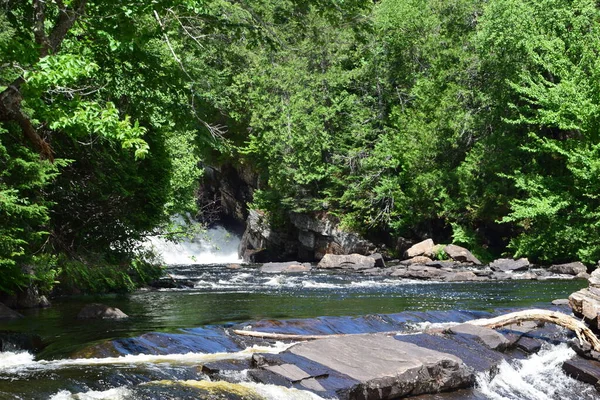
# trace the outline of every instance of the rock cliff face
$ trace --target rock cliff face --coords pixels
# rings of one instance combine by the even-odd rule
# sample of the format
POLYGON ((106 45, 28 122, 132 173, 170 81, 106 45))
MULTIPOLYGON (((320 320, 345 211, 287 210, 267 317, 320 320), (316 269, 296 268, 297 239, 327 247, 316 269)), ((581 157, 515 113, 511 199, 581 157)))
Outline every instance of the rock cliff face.
POLYGON ((291 214, 289 224, 281 228, 273 228, 264 214, 257 210, 250 210, 246 223, 246 228, 239 249, 239 254, 246 262, 287 261, 291 260, 304 261, 319 261, 327 254, 349 254, 353 253, 365 255, 371 254, 376 251, 376 246, 358 235, 340 230, 334 221, 326 217, 318 217, 305 214, 291 214))

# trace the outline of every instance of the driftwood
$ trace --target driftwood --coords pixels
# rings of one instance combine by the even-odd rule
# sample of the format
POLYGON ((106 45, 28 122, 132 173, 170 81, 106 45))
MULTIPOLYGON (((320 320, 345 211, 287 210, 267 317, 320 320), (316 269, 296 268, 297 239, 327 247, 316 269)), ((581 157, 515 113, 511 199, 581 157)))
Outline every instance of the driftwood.
POLYGON ((479 326, 487 327, 493 329, 508 325, 518 324, 527 321, 540 321, 558 325, 573 331, 576 335, 581 343, 586 342, 591 345, 594 350, 600 352, 600 341, 596 335, 581 321, 562 313, 548 310, 538 309, 531 309, 502 315, 497 317, 487 319, 483 319, 468 321, 467 323, 479 326))
MULTIPOLYGON (((596 351, 600 352, 600 341, 596 335, 582 322, 568 315, 558 312, 540 309, 531 309, 502 315, 494 318, 473 320, 465 322, 474 325, 494 329, 508 325, 519 324, 526 321, 540 321, 555 324, 574 331, 581 343, 587 342, 596 351)), ((335 337, 354 335, 354 334, 309 335, 285 334, 262 332, 246 330, 232 330, 237 335, 279 340, 314 340, 335 337)), ((393 335, 398 333, 394 331, 392 332, 381 332, 381 334, 388 334, 393 335)))

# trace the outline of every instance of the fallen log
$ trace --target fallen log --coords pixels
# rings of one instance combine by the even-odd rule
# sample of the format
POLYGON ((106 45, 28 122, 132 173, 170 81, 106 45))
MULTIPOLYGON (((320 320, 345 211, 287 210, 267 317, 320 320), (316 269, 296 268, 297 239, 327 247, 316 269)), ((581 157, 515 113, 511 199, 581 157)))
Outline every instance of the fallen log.
POLYGON ((468 321, 467 323, 494 329, 508 325, 518 324, 527 321, 541 321, 558 325, 573 331, 576 335, 582 344, 586 342, 591 345, 594 350, 600 352, 600 339, 581 321, 562 313, 548 310, 538 309, 532 309, 505 314, 497 317, 487 319, 483 319, 468 321))
MULTIPOLYGON (((519 324, 528 321, 539 321, 558 325, 573 331, 576 335, 581 343, 587 342, 596 351, 600 352, 600 339, 581 321, 562 313, 548 310, 538 309, 532 309, 505 314, 494 318, 473 320, 465 322, 478 326, 494 329, 509 325, 519 324)), ((274 333, 246 330, 232 330, 237 335, 268 339, 300 341, 311 340, 353 335, 357 334, 307 335, 274 333)), ((381 334, 394 335, 398 333, 396 330, 389 332, 378 332, 381 334)))

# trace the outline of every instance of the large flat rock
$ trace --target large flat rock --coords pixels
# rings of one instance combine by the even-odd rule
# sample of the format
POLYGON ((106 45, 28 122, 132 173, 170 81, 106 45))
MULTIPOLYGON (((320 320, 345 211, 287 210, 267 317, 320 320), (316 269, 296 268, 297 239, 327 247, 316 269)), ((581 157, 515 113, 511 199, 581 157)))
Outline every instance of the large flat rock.
MULTIPOLYGON (((450 390, 469 386, 473 381, 471 370, 456 356, 397 340, 393 337, 382 334, 368 334, 329 338, 297 344, 280 355, 281 364, 273 366, 273 360, 260 368, 265 372, 278 374, 279 382, 286 379, 290 384, 312 390, 320 394, 333 394, 340 399, 392 399, 412 395, 450 390), (292 361, 298 368, 289 366, 291 355, 305 362, 292 361), (310 372, 306 362, 311 363, 314 372, 310 372), (321 365, 323 369, 315 369, 314 365, 321 365), (333 387, 329 379, 335 379, 333 387)), ((253 373, 254 377, 264 381, 268 375, 253 373)))

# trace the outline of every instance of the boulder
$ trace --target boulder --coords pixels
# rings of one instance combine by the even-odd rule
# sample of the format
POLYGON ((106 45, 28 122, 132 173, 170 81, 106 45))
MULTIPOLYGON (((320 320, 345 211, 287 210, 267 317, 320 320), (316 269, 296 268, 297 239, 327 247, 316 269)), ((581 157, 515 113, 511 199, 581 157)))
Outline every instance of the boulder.
POLYGON ((280 362, 270 362, 260 367, 264 374, 251 372, 253 377, 264 383, 276 382, 289 386, 311 390, 324 397, 336 397, 342 400, 349 399, 392 399, 410 395, 433 393, 470 386, 473 381, 473 374, 460 358, 450 354, 428 349, 381 334, 366 334, 322 339, 295 345, 276 357, 280 362))
POLYGON ((40 336, 33 334, 8 331, 0 331, 0 352, 8 352, 27 351, 35 353, 44 348, 44 344, 40 336))
POLYGON ((78 319, 124 319, 129 317, 119 309, 117 308, 110 307, 106 305, 97 303, 92 303, 84 306, 77 316, 78 319))
POLYGON ((326 254, 321 260, 317 266, 320 269, 339 269, 364 270, 374 268, 376 261, 374 258, 357 254, 343 255, 326 254))
POLYGON ((0 303, 0 320, 15 319, 23 318, 23 315, 13 310, 2 303, 0 303))
POLYGON ((552 300, 551 304, 557 306, 569 305, 569 300, 567 299, 554 299, 556 300, 552 300))
POLYGON ((463 247, 451 244, 444 247, 444 250, 451 259, 455 261, 469 263, 477 265, 481 265, 482 264, 470 251, 463 247))
POLYGON ((587 267, 583 263, 579 262, 573 262, 571 263, 561 264, 557 265, 553 265, 548 268, 549 271, 558 274, 563 274, 576 276, 581 273, 587 273, 587 267))
POLYGON ((522 258, 515 260, 514 259, 502 258, 503 259, 498 259, 492 262, 489 266, 494 271, 500 272, 523 271, 528 270, 531 264, 529 262, 527 258, 522 258))
POLYGON ((418 256, 426 255, 431 255, 433 252, 434 243, 432 239, 427 239, 412 246, 407 250, 406 250, 404 254, 405 258, 412 258, 418 256))
POLYGON ((260 272, 267 273, 299 273, 308 272, 311 270, 311 266, 309 263, 289 262, 284 262, 278 263, 273 262, 261 265, 260 272))

